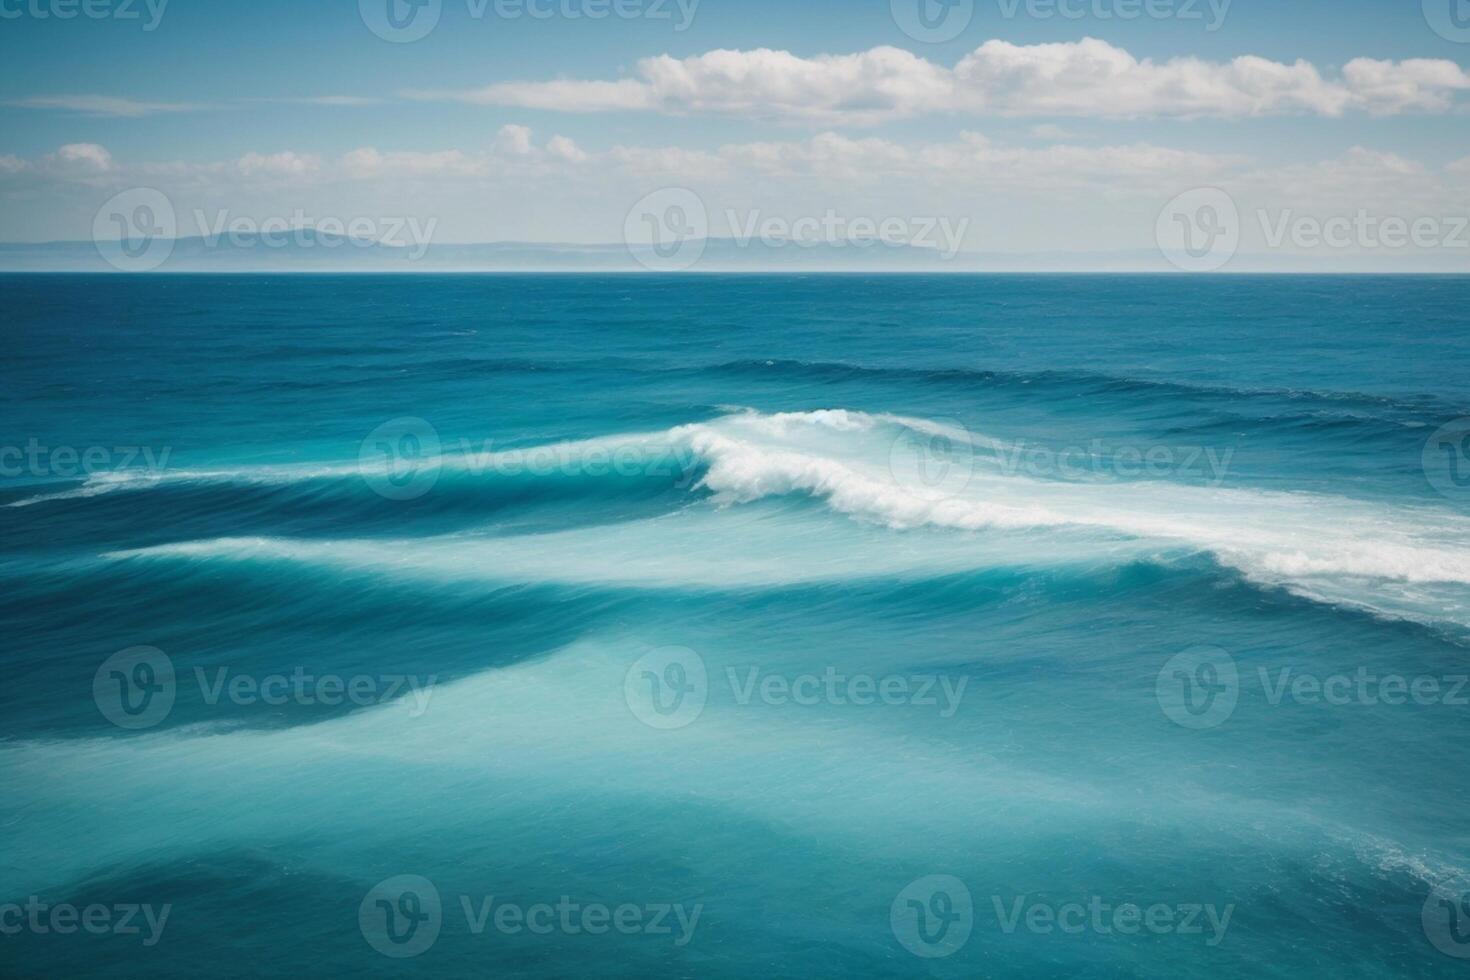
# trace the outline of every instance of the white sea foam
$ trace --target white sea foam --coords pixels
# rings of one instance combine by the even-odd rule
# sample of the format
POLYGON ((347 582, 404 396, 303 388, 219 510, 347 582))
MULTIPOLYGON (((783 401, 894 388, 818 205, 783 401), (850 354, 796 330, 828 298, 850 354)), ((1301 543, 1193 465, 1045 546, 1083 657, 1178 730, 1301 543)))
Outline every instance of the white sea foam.
MULTIPOLYGON (((81 486, 40 494, 9 503, 6 507, 25 507, 55 501, 90 498, 114 492, 143 491, 164 485, 287 486, 315 481, 350 480, 376 476, 389 464, 385 461, 271 464, 213 468, 109 471, 89 475, 81 486)), ((649 455, 670 444, 667 433, 617 435, 506 450, 466 449, 424 457, 417 465, 438 467, 441 471, 490 476, 507 473, 533 473, 549 467, 571 467, 593 455, 617 450, 642 452, 649 455)))
MULTIPOLYGON (((643 522, 516 539, 475 536, 395 542, 214 541, 154 548, 151 554, 248 556, 355 563, 440 574, 519 574, 555 580, 632 582, 653 585, 684 581, 711 585, 808 580, 834 575, 951 569, 1005 563, 995 544, 1017 550, 1016 564, 1025 564, 1027 549, 1014 534, 1068 532, 1069 549, 1096 535, 1099 554, 1128 538, 1142 548, 1204 551, 1257 581, 1286 587, 1306 596, 1413 618, 1433 618, 1436 608, 1465 609, 1456 598, 1470 582, 1470 520, 1447 510, 1386 504, 1330 495, 1197 486, 1158 480, 1120 482, 1048 480, 1016 475, 1000 464, 1005 445, 942 422, 840 410, 771 414, 746 411, 664 432, 559 444, 548 448, 456 457, 452 466, 498 472, 541 451, 567 461, 621 446, 691 454, 707 467, 701 486, 726 513, 742 504, 794 495, 811 497, 864 524, 895 530, 935 529, 985 533, 925 544, 919 555, 889 539, 863 539, 858 553, 810 538, 810 528, 791 521, 767 523, 643 522), (913 478, 927 464, 915 434, 946 439, 951 453, 932 482, 913 478), (835 568, 837 555, 856 564, 835 568)), ((246 480, 308 479, 352 470, 341 466, 309 470, 251 469, 246 480)), ((207 479, 238 479, 233 471, 219 471, 207 479)))

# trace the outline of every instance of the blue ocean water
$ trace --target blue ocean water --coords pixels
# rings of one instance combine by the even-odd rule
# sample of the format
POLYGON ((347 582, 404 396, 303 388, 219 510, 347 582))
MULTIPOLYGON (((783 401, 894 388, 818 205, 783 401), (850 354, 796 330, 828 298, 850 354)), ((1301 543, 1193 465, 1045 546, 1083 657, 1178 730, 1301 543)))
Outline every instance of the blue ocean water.
POLYGON ((9 682, 0 686, 0 974, 7 976, 1378 977, 1463 975, 1470 952, 1470 769, 1462 762, 1470 717, 1470 278, 1399 277, 1 276, 5 358, 0 439, 0 609, 9 682), (52 911, 96 909, 90 930, 52 911))

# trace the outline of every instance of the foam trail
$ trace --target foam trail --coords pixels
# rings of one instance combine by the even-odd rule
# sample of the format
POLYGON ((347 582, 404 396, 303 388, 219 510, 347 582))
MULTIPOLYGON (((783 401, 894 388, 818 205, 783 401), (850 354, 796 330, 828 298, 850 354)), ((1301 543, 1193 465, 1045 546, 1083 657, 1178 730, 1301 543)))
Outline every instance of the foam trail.
MULTIPOLYGON (((874 438, 884 425, 963 441, 968 433, 898 416, 849 418, 827 412, 803 417, 738 417, 693 429, 690 442, 709 467, 702 483, 723 504, 749 503, 766 497, 798 493, 820 498, 841 513, 896 529, 934 527, 969 531, 1086 528, 1205 551, 1257 581, 1286 587, 1303 596, 1395 616, 1470 623, 1470 519, 1446 510, 1424 507, 1389 506, 1327 495, 1194 486, 1159 481, 1081 482, 1027 478, 1007 471, 1003 454, 962 456, 960 477, 931 486, 910 477, 926 460, 914 458, 901 437, 874 438), (815 427, 842 434, 818 445, 809 436, 815 427)), ((996 441, 969 439, 974 449, 997 448, 996 441)))
MULTIPOLYGON (((32 496, 4 505, 8 507, 26 507, 49 502, 89 498, 117 492, 140 492, 167 485, 196 485, 286 487, 318 481, 342 481, 369 478, 385 474, 391 463, 385 459, 344 462, 252 465, 211 469, 129 470, 91 474, 80 487, 32 496)), ((507 450, 473 450, 429 456, 416 461, 422 467, 437 466, 441 471, 481 477, 512 476, 527 473, 570 471, 589 459, 602 459, 611 454, 633 452, 651 456, 672 450, 667 432, 643 434, 624 434, 507 450)))
MULTIPOLYGON (((622 449, 688 455, 707 466, 700 485, 722 509, 795 494, 819 499, 836 512, 883 529, 986 532, 960 539, 926 543, 920 555, 894 548, 897 539, 868 538, 860 544, 876 557, 851 567, 907 574, 1027 562, 1014 557, 1040 553, 1034 535, 1066 535, 1043 550, 1049 557, 1082 547, 1082 558, 1123 554, 1119 539, 1133 539, 1135 555, 1164 548, 1204 552, 1264 584, 1284 586, 1310 598, 1424 620, 1446 610, 1453 621, 1470 622, 1465 586, 1470 585, 1470 519, 1446 510, 1382 504, 1329 495, 1200 486, 1158 481, 1113 482, 1046 479, 1017 475, 1006 464, 1006 444, 937 421, 838 410, 769 414, 746 411, 661 433, 611 437, 526 450, 456 457, 454 466, 483 476, 554 463, 574 467, 594 453, 614 453, 622 449), (924 479, 923 438, 937 438, 963 450, 932 483, 924 479), (1015 549, 1009 563, 995 548, 1015 549)), ((141 553, 187 557, 258 557, 386 567, 428 574, 482 576, 491 564, 496 577, 519 574, 558 581, 740 585, 853 576, 831 558, 844 551, 830 537, 815 539, 809 523, 785 518, 778 531, 790 540, 773 542, 761 522, 733 525, 685 516, 683 524, 656 522, 539 536, 531 541, 477 536, 407 541, 294 542, 280 539, 220 540, 166 546, 141 553), (635 538, 649 545, 642 556, 626 552, 635 538), (605 550, 608 560, 588 560, 605 550)), ((342 466, 312 470, 249 470, 249 480, 295 479, 344 473, 342 466)))

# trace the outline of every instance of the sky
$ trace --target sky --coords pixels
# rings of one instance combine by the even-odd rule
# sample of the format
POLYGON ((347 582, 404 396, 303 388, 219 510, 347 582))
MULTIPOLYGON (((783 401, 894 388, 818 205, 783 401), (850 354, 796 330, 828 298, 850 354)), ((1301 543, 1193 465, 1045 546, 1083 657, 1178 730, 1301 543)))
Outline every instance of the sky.
POLYGON ((1217 239, 1243 254, 1375 252, 1437 267, 1470 262, 1470 134, 1470 0, 390 0, 0 0, 0 242, 85 241, 136 215, 136 201, 165 202, 178 237, 275 224, 349 227, 381 236, 406 226, 436 243, 507 241, 612 243, 675 225, 722 237, 849 239, 877 233, 964 252, 1076 254, 1160 249, 1181 267, 1212 267, 1217 239))

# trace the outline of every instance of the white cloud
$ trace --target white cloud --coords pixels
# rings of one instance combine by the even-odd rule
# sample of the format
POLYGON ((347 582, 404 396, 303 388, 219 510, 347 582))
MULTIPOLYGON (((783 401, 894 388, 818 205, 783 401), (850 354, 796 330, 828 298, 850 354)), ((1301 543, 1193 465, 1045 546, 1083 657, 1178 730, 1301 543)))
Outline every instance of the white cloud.
POLYGON ((452 101, 489 105, 502 105, 541 110, 594 112, 655 108, 646 85, 633 80, 613 81, 580 81, 558 80, 546 82, 507 82, 469 91, 407 90, 400 94, 407 98, 423 101, 452 101))
POLYGON ((578 147, 576 143, 567 137, 558 135, 553 137, 548 141, 546 149, 548 153, 555 157, 565 161, 580 162, 588 159, 588 155, 578 147))
POLYGON ((1306 60, 1287 64, 1249 55, 1218 63, 1187 57, 1160 62, 1139 58, 1104 41, 1089 38, 1077 42, 1024 45, 990 40, 949 68, 895 47, 878 47, 862 53, 805 58, 771 49, 713 51, 681 60, 667 55, 640 60, 635 79, 499 83, 468 91, 409 91, 405 97, 572 112, 654 111, 675 115, 707 113, 825 124, 869 125, 927 113, 1123 118, 1166 116, 1231 118, 1299 113, 1338 116, 1353 110, 1380 114, 1445 111, 1453 106, 1456 93, 1470 88, 1470 74, 1451 61, 1419 59, 1396 62, 1360 58, 1348 63, 1337 78, 1329 78, 1306 60))
POLYGON ((360 107, 380 105, 387 101, 379 98, 344 95, 322 95, 284 98, 254 98, 240 101, 279 104, 291 104, 336 107, 360 107))
POLYGON ((734 143, 713 148, 639 145, 588 150, 561 136, 537 140, 526 127, 507 126, 478 150, 385 151, 367 146, 333 158, 292 151, 250 154, 226 161, 124 163, 94 144, 73 144, 37 158, 0 157, 0 198, 31 202, 50 215, 76 215, 76 227, 48 237, 85 237, 97 205, 118 190, 146 185, 166 192, 180 215, 203 212, 255 217, 393 215, 437 220, 442 241, 616 241, 632 204, 660 187, 688 186, 705 201, 715 234, 723 234, 750 213, 793 218, 833 211, 849 217, 928 216, 970 221, 971 249, 1007 252, 1149 247, 1159 209, 1176 193, 1202 186, 1222 187, 1237 200, 1243 220, 1255 230, 1259 211, 1328 217, 1368 210, 1376 215, 1449 217, 1470 213, 1470 159, 1433 167, 1385 150, 1358 146, 1331 158, 1268 167, 1239 156, 1135 142, 1106 145, 1007 143, 970 131, 945 141, 919 142, 825 132, 798 140, 734 143))
POLYGON ((314 155, 306 155, 289 152, 283 152, 266 155, 255 153, 248 153, 238 161, 236 165, 241 176, 248 177, 256 176, 295 177, 314 175, 320 170, 322 163, 320 158, 314 155))
POLYGON ((532 151, 531 130, 524 126, 511 124, 504 126, 498 132, 495 143, 495 147, 497 151, 516 156, 526 156, 532 151))
POLYGON ((568 187, 568 179, 583 187, 698 182, 728 186, 863 187, 886 185, 935 189, 1006 185, 1034 189, 1065 186, 1124 186, 1151 189, 1162 174, 1203 178, 1244 168, 1242 159, 1144 144, 1081 146, 1061 143, 1040 147, 1004 145, 972 132, 947 142, 905 143, 877 137, 855 138, 827 131, 802 140, 729 144, 711 150, 669 146, 618 146, 591 153, 566 136, 554 135, 539 145, 525 126, 505 126, 485 150, 385 151, 365 146, 332 159, 299 152, 249 153, 235 160, 212 162, 147 162, 128 166, 116 164, 105 147, 73 143, 33 162, 12 157, 0 158, 0 175, 15 179, 86 180, 108 173, 113 181, 231 194, 275 187, 301 197, 358 183, 383 187, 399 181, 429 181, 447 187, 457 181, 474 195, 483 185, 497 183, 524 196, 545 193, 547 186, 568 187))
POLYGON ((86 143, 64 145, 57 150, 53 158, 55 162, 60 168, 74 172, 103 173, 112 169, 112 158, 109 152, 101 145, 86 143))
POLYGON ((1397 62, 1360 58, 1348 63, 1343 70, 1344 79, 1360 100, 1361 106, 1371 112, 1385 114, 1409 111, 1444 112, 1453 106, 1453 93, 1470 89, 1470 76, 1455 63, 1443 60, 1415 59, 1397 62))
POLYGON ((153 102, 106 95, 60 95, 56 96, 41 96, 9 101, 9 105, 26 108, 60 110, 105 117, 138 117, 160 113, 192 111, 208 108, 202 104, 174 102, 153 102))
POLYGON ((348 153, 341 159, 338 169, 341 177, 356 180, 372 180, 388 178, 457 177, 477 176, 483 173, 480 162, 461 151, 453 150, 427 152, 407 151, 381 152, 374 148, 366 147, 348 153))
POLYGON ((1161 63, 1142 59, 1098 39, 1085 39, 1079 42, 1022 46, 991 40, 960 61, 954 71, 962 101, 978 110, 1005 115, 1043 115, 1125 117, 1154 116, 1250 116, 1303 111, 1335 116, 1345 109, 1350 99, 1342 87, 1324 81, 1315 67, 1303 61, 1287 65, 1247 55, 1223 64, 1181 57, 1161 63))

